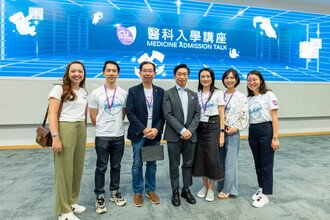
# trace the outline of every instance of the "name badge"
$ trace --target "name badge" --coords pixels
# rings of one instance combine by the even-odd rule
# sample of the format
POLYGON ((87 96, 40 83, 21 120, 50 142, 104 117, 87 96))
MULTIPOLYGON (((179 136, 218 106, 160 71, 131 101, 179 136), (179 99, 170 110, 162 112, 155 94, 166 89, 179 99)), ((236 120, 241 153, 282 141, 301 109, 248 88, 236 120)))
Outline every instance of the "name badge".
POLYGON ((200 121, 203 122, 208 122, 209 120, 209 116, 207 116, 203 115, 202 117, 201 115, 200 121))
POLYGON ((111 122, 115 121, 115 119, 114 115, 110 114, 109 114, 107 118, 106 116, 106 122, 111 122))

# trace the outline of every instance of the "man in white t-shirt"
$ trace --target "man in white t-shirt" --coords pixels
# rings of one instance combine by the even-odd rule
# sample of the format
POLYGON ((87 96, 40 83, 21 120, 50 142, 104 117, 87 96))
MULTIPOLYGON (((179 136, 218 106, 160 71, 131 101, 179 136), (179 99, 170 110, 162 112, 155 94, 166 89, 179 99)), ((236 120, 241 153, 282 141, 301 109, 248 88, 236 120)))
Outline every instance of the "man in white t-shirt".
POLYGON ((105 84, 92 91, 89 101, 89 110, 91 121, 95 128, 96 137, 95 140, 95 146, 97 157, 95 176, 95 185, 96 205, 95 203, 96 212, 100 214, 107 212, 104 199, 104 195, 105 175, 109 159, 110 157, 110 185, 109 187, 111 192, 110 201, 115 202, 118 206, 122 206, 126 204, 126 201, 119 192, 120 176, 121 162, 124 151, 124 121, 127 96, 127 92, 117 85, 116 81, 119 75, 120 69, 119 65, 115 62, 110 60, 105 62, 103 69, 103 74, 105 78, 105 84))

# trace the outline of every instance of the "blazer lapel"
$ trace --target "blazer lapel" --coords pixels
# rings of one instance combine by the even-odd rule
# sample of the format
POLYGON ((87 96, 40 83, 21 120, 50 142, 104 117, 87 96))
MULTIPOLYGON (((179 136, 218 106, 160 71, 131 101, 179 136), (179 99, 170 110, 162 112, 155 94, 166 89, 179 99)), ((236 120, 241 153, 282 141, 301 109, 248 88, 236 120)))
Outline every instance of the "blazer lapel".
POLYGON ((147 110, 146 101, 145 93, 144 92, 143 86, 144 85, 140 84, 139 91, 138 90, 138 95, 140 99, 140 101, 145 109, 146 110, 147 110))
POLYGON ((192 100, 192 96, 188 89, 187 88, 188 100, 188 104, 187 119, 187 124, 190 117, 191 111, 192 113, 193 108, 190 107, 194 105, 191 104, 192 100))
POLYGON ((179 94, 178 90, 175 86, 173 89, 173 96, 175 97, 176 101, 178 104, 182 114, 182 117, 184 117, 184 113, 181 100, 179 94))
POLYGON ((153 98, 152 102, 153 108, 153 114, 155 112, 156 104, 156 103, 160 103, 158 102, 158 98, 159 92, 158 94, 158 89, 153 86, 153 98))

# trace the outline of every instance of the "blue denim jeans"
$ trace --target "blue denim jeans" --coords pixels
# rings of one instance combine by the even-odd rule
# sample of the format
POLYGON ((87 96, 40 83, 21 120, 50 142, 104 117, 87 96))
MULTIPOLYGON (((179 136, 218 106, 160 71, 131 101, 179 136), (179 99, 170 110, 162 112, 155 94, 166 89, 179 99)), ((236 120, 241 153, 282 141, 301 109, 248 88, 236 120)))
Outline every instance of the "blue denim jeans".
POLYGON ((124 150, 124 136, 118 137, 95 137, 95 146, 97 157, 95 175, 95 189, 94 191, 96 195, 104 194, 105 192, 104 188, 105 182, 105 174, 107 170, 108 161, 110 157, 110 170, 110 191, 114 191, 119 189, 120 179, 121 161, 123 156, 124 150))
POLYGON ((236 132, 235 134, 231 135, 226 135, 225 138, 225 145, 224 147, 226 151, 225 162, 225 175, 223 188, 222 192, 227 193, 237 196, 238 194, 238 158, 240 143, 240 132, 236 132))
POLYGON ((157 141, 151 140, 143 137, 140 141, 136 142, 132 142, 133 150, 133 155, 132 176, 132 180, 133 178, 132 184, 133 192, 136 193, 142 194, 144 190, 143 186, 145 182, 145 192, 151 192, 155 191, 156 185, 156 170, 157 168, 156 161, 150 161, 146 162, 145 180, 143 177, 143 163, 141 154, 141 150, 142 146, 152 146, 157 145, 160 143, 157 141))
MULTIPOLYGON (((223 165, 224 170, 226 169, 225 164, 225 162, 226 150, 224 146, 222 147, 220 147, 219 154, 220 163, 223 165)), ((217 191, 220 192, 222 191, 224 184, 224 179, 223 179, 219 181, 217 181, 217 191)))

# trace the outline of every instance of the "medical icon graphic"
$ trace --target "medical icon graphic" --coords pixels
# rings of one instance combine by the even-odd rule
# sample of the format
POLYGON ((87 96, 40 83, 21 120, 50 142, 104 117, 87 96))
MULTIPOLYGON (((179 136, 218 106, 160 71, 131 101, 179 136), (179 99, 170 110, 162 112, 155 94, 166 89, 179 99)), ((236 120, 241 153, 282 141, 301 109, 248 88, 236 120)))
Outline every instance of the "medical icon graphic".
POLYGON ((92 22, 95 26, 103 17, 103 13, 101 12, 97 12, 93 14, 93 20, 92 22))
POLYGON ((29 35, 33 36, 36 35, 36 27, 34 26, 30 26, 31 22, 30 23, 31 16, 29 15, 25 17, 23 13, 22 12, 18 12, 9 17, 9 21, 15 24, 17 32, 21 35, 29 35))
MULTIPOLYGON (((150 56, 146 53, 142 54, 137 60, 139 64, 143 62, 144 61, 149 61, 155 63, 157 67, 156 61, 157 61, 161 64, 163 63, 165 56, 165 55, 160 52, 153 50, 151 56, 150 56)), ((156 66, 156 75, 164 74, 165 64, 158 66, 157 68, 156 66)), ((140 77, 139 72, 139 68, 135 67, 135 74, 139 77, 140 77)))
POLYGON ((267 37, 276 39, 277 37, 276 31, 274 29, 271 24, 271 22, 269 18, 265 18, 261 16, 257 16, 253 18, 253 25, 255 29, 257 27, 257 23, 261 23, 260 26, 261 29, 264 30, 267 36, 267 37))
POLYGON ((229 53, 230 58, 235 59, 239 57, 239 52, 234 48, 230 48, 229 53))

